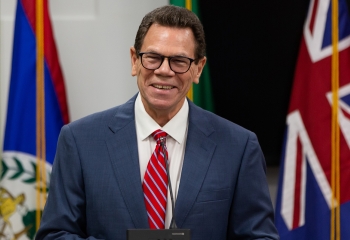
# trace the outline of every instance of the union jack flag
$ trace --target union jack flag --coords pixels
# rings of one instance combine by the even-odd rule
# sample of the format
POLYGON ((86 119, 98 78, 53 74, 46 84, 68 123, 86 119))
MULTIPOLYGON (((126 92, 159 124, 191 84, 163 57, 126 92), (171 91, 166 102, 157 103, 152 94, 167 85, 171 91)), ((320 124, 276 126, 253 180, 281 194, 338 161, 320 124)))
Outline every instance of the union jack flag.
MULTIPOLYGON (((332 40, 332 29, 331 0, 311 0, 307 17, 305 23, 295 75, 290 104, 287 118, 285 138, 282 151, 282 157, 276 207, 276 224, 282 240, 330 239, 331 213, 332 200, 331 173, 332 92, 331 88, 332 40)), ((349 189, 350 177, 350 17, 346 0, 338 0, 339 38, 338 46, 339 54, 339 102, 338 106, 340 133, 340 198, 341 234, 342 239, 350 239, 350 193, 349 189)))

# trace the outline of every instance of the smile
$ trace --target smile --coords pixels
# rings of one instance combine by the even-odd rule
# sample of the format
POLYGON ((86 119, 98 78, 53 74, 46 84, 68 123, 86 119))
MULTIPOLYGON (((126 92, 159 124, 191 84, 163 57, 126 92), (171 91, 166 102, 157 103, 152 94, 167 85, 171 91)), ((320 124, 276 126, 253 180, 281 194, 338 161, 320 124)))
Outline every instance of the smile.
POLYGON ((162 89, 169 90, 173 88, 172 86, 168 86, 158 85, 153 84, 152 86, 158 89, 162 89))

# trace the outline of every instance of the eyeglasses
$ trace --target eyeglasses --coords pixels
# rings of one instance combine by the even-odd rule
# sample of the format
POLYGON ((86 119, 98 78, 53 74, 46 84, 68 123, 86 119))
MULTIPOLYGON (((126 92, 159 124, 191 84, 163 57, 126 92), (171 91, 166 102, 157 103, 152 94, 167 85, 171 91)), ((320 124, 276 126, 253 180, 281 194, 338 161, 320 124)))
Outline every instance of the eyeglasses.
POLYGON ((196 60, 194 59, 182 56, 175 56, 169 57, 161 55, 156 53, 148 52, 141 52, 138 54, 141 58, 141 62, 144 68, 151 70, 155 70, 159 68, 162 64, 165 58, 167 58, 170 69, 174 72, 179 74, 184 73, 188 71, 190 67, 192 62, 196 60))

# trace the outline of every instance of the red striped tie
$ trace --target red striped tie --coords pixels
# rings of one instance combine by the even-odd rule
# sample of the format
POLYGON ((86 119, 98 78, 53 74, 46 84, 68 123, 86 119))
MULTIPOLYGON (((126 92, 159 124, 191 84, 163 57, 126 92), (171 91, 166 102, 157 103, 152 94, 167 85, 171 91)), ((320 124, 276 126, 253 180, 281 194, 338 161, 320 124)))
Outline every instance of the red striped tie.
POLYGON ((167 150, 165 144, 167 133, 161 130, 157 130, 152 133, 153 138, 156 140, 156 146, 154 151, 149 161, 145 174, 143 183, 143 187, 145 203, 148 216, 149 225, 151 229, 164 229, 165 217, 166 210, 167 196, 168 181, 164 156, 164 151, 167 155, 167 150), (160 144, 164 142, 164 145, 160 144))

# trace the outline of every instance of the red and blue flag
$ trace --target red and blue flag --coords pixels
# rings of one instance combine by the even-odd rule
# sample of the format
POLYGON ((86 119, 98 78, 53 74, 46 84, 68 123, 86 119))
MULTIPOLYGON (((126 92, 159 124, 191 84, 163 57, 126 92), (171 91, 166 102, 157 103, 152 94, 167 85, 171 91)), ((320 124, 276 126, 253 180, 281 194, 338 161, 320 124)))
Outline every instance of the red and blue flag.
POLYGON ((349 189, 350 177, 350 17, 346 0, 336 0, 338 11, 335 18, 338 22, 337 51, 337 68, 338 82, 337 95, 332 92, 332 65, 332 58, 334 61, 334 46, 332 22, 332 0, 311 0, 307 17, 305 23, 295 75, 290 104, 287 119, 287 124, 283 148, 276 208, 276 225, 280 234, 281 240, 340 239, 350 239, 350 193, 349 189), (338 149, 339 169, 335 171, 332 167, 334 150, 333 145, 336 140, 339 144, 338 149), (333 106, 338 117, 336 123, 339 130, 338 141, 333 138, 332 131, 336 131, 332 126, 333 106), (337 188, 333 178, 336 174, 339 178, 337 188), (333 213, 337 207, 339 212, 333 213), (337 101, 337 105, 332 104, 337 101))
POLYGON ((42 210, 45 203, 48 190, 51 167, 54 159, 58 137, 61 127, 69 121, 67 102, 63 76, 60 66, 49 15, 47 0, 18 0, 16 11, 10 85, 3 151, 0 193, 0 218, 2 226, 0 226, 0 235, 10 239, 33 239, 39 224, 42 210))

